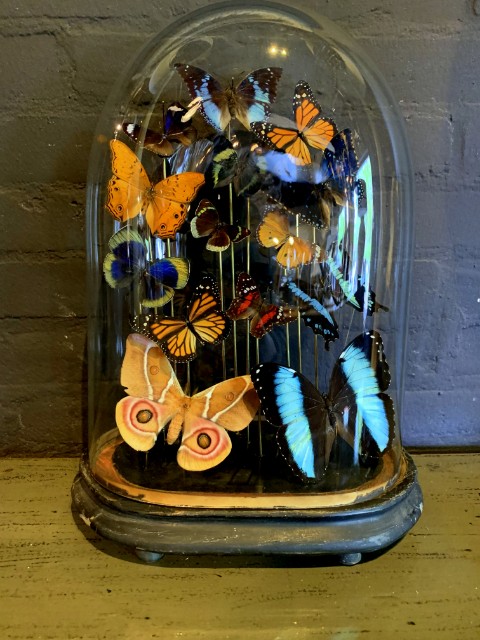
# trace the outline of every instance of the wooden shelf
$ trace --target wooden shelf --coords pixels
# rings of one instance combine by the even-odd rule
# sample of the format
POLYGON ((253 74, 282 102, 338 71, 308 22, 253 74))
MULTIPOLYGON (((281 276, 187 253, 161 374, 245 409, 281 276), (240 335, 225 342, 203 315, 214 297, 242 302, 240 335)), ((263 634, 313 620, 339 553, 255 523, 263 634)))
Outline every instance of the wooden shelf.
POLYGON ((372 561, 346 568, 323 557, 189 557, 167 556, 155 565, 142 564, 133 552, 101 539, 71 512, 70 487, 78 467, 77 459, 2 459, 0 463, 0 638, 7 640, 40 639, 59 640, 78 639, 217 639, 305 640, 354 638, 465 640, 480 638, 480 454, 424 454, 415 456, 425 503, 425 512, 413 530, 394 548, 372 561))

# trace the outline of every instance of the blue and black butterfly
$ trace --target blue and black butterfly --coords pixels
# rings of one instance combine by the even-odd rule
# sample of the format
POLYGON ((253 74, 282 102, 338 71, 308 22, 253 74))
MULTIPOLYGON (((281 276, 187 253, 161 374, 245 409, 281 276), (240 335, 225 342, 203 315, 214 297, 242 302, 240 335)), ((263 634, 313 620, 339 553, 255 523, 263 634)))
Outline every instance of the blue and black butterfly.
POLYGON ((365 431, 379 452, 383 452, 389 445, 394 426, 394 414, 392 399, 385 393, 390 383, 389 367, 385 359, 382 338, 377 331, 360 334, 341 353, 334 367, 330 382, 328 393, 322 394, 305 376, 290 368, 273 363, 262 363, 252 369, 251 377, 261 403, 263 413, 270 424, 281 428, 295 468, 308 478, 319 480, 323 477, 327 468, 334 443, 338 435, 353 448, 360 427, 365 431))
POLYGON ((278 82, 282 73, 282 69, 275 67, 263 68, 250 72, 236 87, 233 82, 225 89, 220 82, 210 74, 199 68, 191 65, 176 63, 174 67, 185 82, 193 101, 198 100, 199 109, 205 119, 218 131, 223 132, 234 117, 248 129, 253 121, 263 120, 267 118, 270 112, 270 106, 275 99, 278 82))
POLYGON ((189 276, 189 261, 184 258, 165 258, 152 262, 148 262, 145 242, 137 231, 125 226, 112 236, 109 242, 110 251, 104 259, 103 270, 105 278, 111 288, 121 288, 130 286, 133 282, 140 282, 143 293, 142 305, 146 307, 162 307, 174 297, 174 289, 181 289, 185 287, 189 276))
POLYGON ((311 328, 315 334, 320 335, 324 338, 325 344, 325 349, 329 350, 329 343, 334 341, 339 338, 338 325, 335 319, 320 301, 310 296, 306 293, 292 281, 288 281, 286 285, 296 298, 301 301, 300 312, 306 326, 311 328))

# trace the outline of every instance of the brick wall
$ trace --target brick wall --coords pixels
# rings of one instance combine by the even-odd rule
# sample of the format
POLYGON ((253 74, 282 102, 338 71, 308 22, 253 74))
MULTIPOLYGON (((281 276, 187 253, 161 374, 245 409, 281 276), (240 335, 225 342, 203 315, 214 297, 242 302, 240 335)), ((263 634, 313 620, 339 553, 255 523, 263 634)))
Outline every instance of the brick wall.
MULTIPOLYGON (((66 0, 18 0, 14 3, 0 3, 0 105, 2 120, 2 153, 0 157, 0 225, 3 241, 0 245, 0 332, 1 452, 46 455, 76 454, 81 448, 84 387, 84 352, 86 304, 84 293, 84 187, 90 144, 97 119, 116 75, 144 41, 184 12, 208 4, 205 0, 117 0, 110 2, 66 0)), ((416 185, 416 241, 403 441, 408 445, 445 445, 480 444, 480 216, 479 212, 480 180, 479 158, 480 84, 477 64, 480 52, 480 6, 470 0, 377 0, 319 1, 315 3, 325 15, 348 29, 376 61, 399 102, 405 119, 414 162, 416 185)), ((299 9, 313 4, 307 0, 296 0, 299 9)))

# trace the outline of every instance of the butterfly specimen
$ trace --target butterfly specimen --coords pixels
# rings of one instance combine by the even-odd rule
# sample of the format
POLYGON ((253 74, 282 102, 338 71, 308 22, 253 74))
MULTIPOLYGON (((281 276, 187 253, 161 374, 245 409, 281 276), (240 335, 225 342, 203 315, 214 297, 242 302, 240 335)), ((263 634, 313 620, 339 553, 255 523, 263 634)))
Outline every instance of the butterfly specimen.
POLYGON ((115 288, 127 287, 137 281, 141 282, 143 292, 142 305, 148 307, 161 307, 174 297, 174 289, 181 289, 186 286, 189 275, 189 261, 185 258, 165 258, 152 262, 148 262, 145 242, 137 231, 126 226, 112 236, 109 242, 110 251, 104 259, 103 268, 105 278, 110 287, 115 288))
POLYGON ((332 372, 328 393, 322 394, 306 377, 292 369, 273 363, 260 364, 252 370, 252 380, 260 399, 263 413, 270 423, 284 429, 284 436, 295 466, 305 477, 320 479, 327 468, 335 438, 339 435, 352 446, 358 425, 363 424, 380 453, 387 448, 393 428, 393 404, 390 397, 385 393, 390 383, 389 367, 385 359, 382 338, 377 331, 360 334, 341 353, 332 372))
POLYGON ((216 466, 228 456, 233 445, 226 430, 236 432, 246 428, 257 412, 259 401, 251 381, 250 376, 246 375, 223 381, 190 397, 185 394, 166 356, 154 342, 139 334, 130 334, 127 339, 125 356, 122 365, 120 381, 128 395, 116 404, 116 422, 121 435, 125 442, 137 451, 148 451, 153 447, 160 432, 169 424, 166 437, 167 444, 175 444, 181 433, 181 442, 177 452, 177 462, 184 469, 190 471, 203 471, 216 466))
POLYGON ((221 309, 219 290, 214 279, 209 276, 204 276, 194 290, 190 300, 185 318, 149 316, 138 317, 134 319, 133 326, 135 330, 156 341, 161 347, 169 359, 178 362, 186 362, 196 357, 197 342, 215 344, 223 340, 227 337, 230 327, 230 321, 226 315, 221 309))
POLYGON ((356 188, 358 189, 358 196, 360 201, 365 198, 365 194, 364 181, 357 181, 355 177, 359 167, 357 154, 353 141, 353 135, 350 129, 344 129, 336 134, 332 139, 330 144, 330 148, 325 149, 321 170, 323 176, 326 183, 336 192, 344 195, 356 188))
POLYGON ((123 131, 134 141, 141 144, 146 149, 161 156, 166 157, 171 156, 175 150, 175 142, 188 146, 194 142, 197 134, 195 128, 189 123, 182 122, 182 117, 188 112, 180 103, 173 103, 168 107, 164 120, 163 130, 160 131, 155 129, 145 128, 138 124, 126 122, 122 126, 123 131))
POLYGON ((264 301, 256 284, 252 277, 246 273, 242 272, 237 278, 236 291, 236 296, 230 305, 226 313, 231 320, 250 319, 250 332, 253 337, 257 338, 261 338, 271 331, 275 325, 282 325, 294 321, 298 316, 297 309, 288 307, 280 306, 264 301))
POLYGON ((208 73, 197 67, 178 63, 173 66, 183 79, 193 100, 198 99, 200 104, 199 109, 205 119, 218 131, 223 132, 233 118, 237 118, 248 130, 251 122, 268 118, 270 107, 276 96, 277 85, 282 72, 280 68, 272 67, 264 68, 253 71, 249 74, 235 87, 232 80, 231 85, 224 88, 218 80, 208 73))
POLYGON ((113 175, 108 184, 106 206, 113 217, 124 222, 141 214, 145 216, 148 225, 152 233, 162 238, 173 238, 185 220, 190 202, 194 199, 199 189, 204 184, 204 177, 201 173, 189 172, 173 175, 155 184, 152 184, 141 162, 130 148, 119 140, 112 140, 110 144, 112 155, 112 171, 113 175))
POLYGON ((221 252, 227 249, 231 244, 231 242, 237 243, 250 235, 250 230, 244 227, 225 223, 220 221, 218 212, 214 206, 208 200, 204 199, 199 204, 194 217, 191 222, 191 232, 194 238, 208 237, 206 249, 216 252, 221 252))
POLYGON ((325 348, 329 350, 329 343, 335 341, 339 336, 337 323, 335 319, 320 301, 311 297, 306 293, 291 280, 286 285, 291 292, 301 301, 300 314, 304 321, 305 325, 311 328, 315 334, 320 334, 324 338, 325 344, 325 348))
POLYGON ((293 101, 293 108, 296 128, 288 128, 265 122, 253 122, 251 128, 262 141, 272 148, 285 152, 289 155, 292 162, 298 165, 306 165, 312 163, 309 147, 322 150, 327 148, 336 132, 336 126, 332 120, 321 117, 321 108, 315 100, 313 93, 308 83, 301 81, 296 86, 293 101))
POLYGON ((279 264, 287 269, 292 269, 305 264, 309 264, 314 259, 317 247, 314 243, 305 240, 295 235, 290 232, 289 216, 276 205, 268 205, 265 209, 266 212, 262 221, 258 226, 256 234, 259 244, 264 247, 277 249, 276 259, 279 264))

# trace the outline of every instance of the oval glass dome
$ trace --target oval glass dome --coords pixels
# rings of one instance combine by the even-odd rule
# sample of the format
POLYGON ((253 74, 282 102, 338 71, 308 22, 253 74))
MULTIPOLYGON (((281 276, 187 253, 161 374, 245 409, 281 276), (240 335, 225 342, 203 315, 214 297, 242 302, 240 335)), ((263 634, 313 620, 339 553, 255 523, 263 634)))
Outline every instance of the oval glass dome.
POLYGON ((405 480, 408 466, 400 439, 412 234, 411 172, 403 128, 395 102, 377 72, 355 43, 330 22, 281 4, 227 2, 188 15, 154 38, 137 56, 115 86, 99 124, 92 152, 88 182, 89 339, 89 425, 88 466, 96 483, 133 501, 161 506, 225 509, 331 509, 375 499, 405 480))

